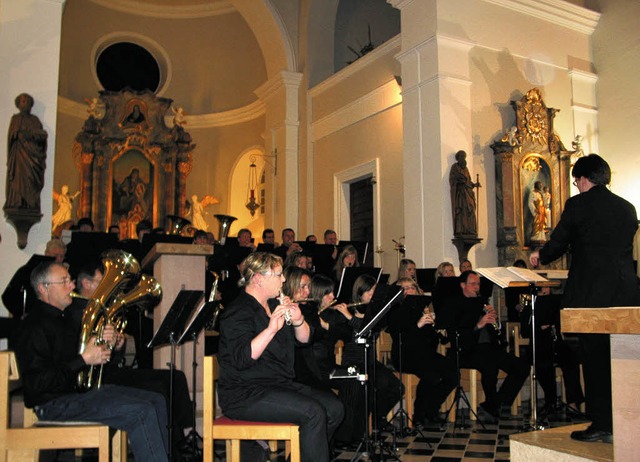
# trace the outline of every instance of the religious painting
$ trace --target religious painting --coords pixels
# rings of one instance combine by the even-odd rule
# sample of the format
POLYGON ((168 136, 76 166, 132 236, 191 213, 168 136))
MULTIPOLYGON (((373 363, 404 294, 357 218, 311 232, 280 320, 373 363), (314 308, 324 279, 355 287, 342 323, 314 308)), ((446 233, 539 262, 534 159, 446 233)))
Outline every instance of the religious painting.
POLYGON ((153 167, 140 150, 132 149, 113 162, 111 223, 115 224, 121 221, 138 222, 142 219, 151 219, 153 211, 154 185, 153 167))
POLYGON ((520 177, 522 196, 522 212, 524 241, 526 246, 533 247, 538 247, 548 240, 551 227, 551 206, 552 176, 550 167, 543 157, 534 153, 523 157, 520 169, 520 177))

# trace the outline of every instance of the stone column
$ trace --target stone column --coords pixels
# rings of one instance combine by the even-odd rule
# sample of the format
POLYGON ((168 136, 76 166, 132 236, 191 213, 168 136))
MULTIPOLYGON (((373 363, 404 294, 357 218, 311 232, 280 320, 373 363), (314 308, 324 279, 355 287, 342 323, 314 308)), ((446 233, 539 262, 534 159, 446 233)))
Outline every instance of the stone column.
POLYGON ((299 89, 303 74, 286 71, 282 71, 256 90, 256 94, 266 105, 265 152, 267 156, 265 162, 272 167, 267 169, 267 173, 266 188, 268 197, 267 201, 272 211, 272 223, 278 228, 292 227, 297 231, 299 224, 299 183, 298 179, 299 171, 299 116, 298 109, 299 89), (277 157, 268 157, 275 153, 277 157))

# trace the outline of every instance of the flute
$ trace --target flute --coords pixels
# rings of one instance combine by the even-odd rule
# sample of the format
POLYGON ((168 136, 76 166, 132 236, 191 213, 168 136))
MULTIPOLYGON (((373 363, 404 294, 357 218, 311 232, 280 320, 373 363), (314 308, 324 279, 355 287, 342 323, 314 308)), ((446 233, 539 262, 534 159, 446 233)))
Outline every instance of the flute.
MULTIPOLYGON (((290 310, 286 310, 284 314, 284 318, 287 325, 292 325, 291 315, 290 310)), ((281 292, 278 298, 281 305, 283 305, 285 300, 285 295, 281 292)))

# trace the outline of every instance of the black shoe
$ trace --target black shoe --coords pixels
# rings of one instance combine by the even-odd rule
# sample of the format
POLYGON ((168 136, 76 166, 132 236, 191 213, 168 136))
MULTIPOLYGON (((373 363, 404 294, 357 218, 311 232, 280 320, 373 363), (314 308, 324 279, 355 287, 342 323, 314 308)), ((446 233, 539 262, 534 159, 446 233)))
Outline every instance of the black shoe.
POLYGON ((447 422, 448 421, 444 418, 438 413, 433 413, 435 414, 428 414, 425 419, 426 420, 430 423, 440 425, 446 424, 447 422))
POLYGON ((486 402, 482 402, 484 403, 480 403, 479 407, 487 414, 486 419, 486 423, 499 423, 500 413, 499 406, 491 406, 486 402))
POLYGON ((575 440, 586 442, 594 442, 601 441, 605 443, 613 443, 613 437, 612 432, 602 430, 594 429, 590 426, 588 429, 581 431, 573 431, 571 434, 571 438, 575 440))

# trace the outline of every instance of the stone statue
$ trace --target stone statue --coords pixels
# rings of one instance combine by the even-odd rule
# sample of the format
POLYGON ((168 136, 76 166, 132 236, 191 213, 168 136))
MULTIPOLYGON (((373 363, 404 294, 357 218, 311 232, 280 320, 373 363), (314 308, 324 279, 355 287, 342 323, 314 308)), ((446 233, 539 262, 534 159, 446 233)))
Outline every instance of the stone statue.
POLYGON ((174 114, 173 121, 174 126, 182 126, 186 124, 187 122, 186 120, 184 111, 182 107, 178 107, 177 109, 172 106, 171 109, 174 114))
POLYGON ((190 209, 188 213, 189 218, 193 227, 194 228, 199 230, 208 231, 209 227, 204 216, 206 212, 204 210, 206 206, 219 203, 219 200, 210 195, 205 195, 200 202, 197 195, 192 195, 191 200, 190 209))
POLYGON ((450 172, 449 180, 451 189, 454 237, 477 237, 476 202, 473 188, 480 187, 480 183, 473 183, 468 170, 466 160, 466 152, 461 150, 456 153, 455 158, 457 163, 452 165, 450 172))
POLYGON ((81 193, 78 191, 73 194, 69 194, 69 189, 68 185, 62 185, 60 194, 53 190, 53 198, 58 204, 58 209, 52 217, 52 230, 55 230, 66 222, 71 220, 72 214, 72 206, 73 200, 81 193))
POLYGON ((30 95, 23 93, 16 97, 15 104, 20 112, 12 116, 10 123, 8 137, 8 148, 5 210, 12 209, 34 210, 40 213, 40 194, 44 184, 44 173, 46 165, 47 134, 37 116, 30 114, 34 101, 30 95))

